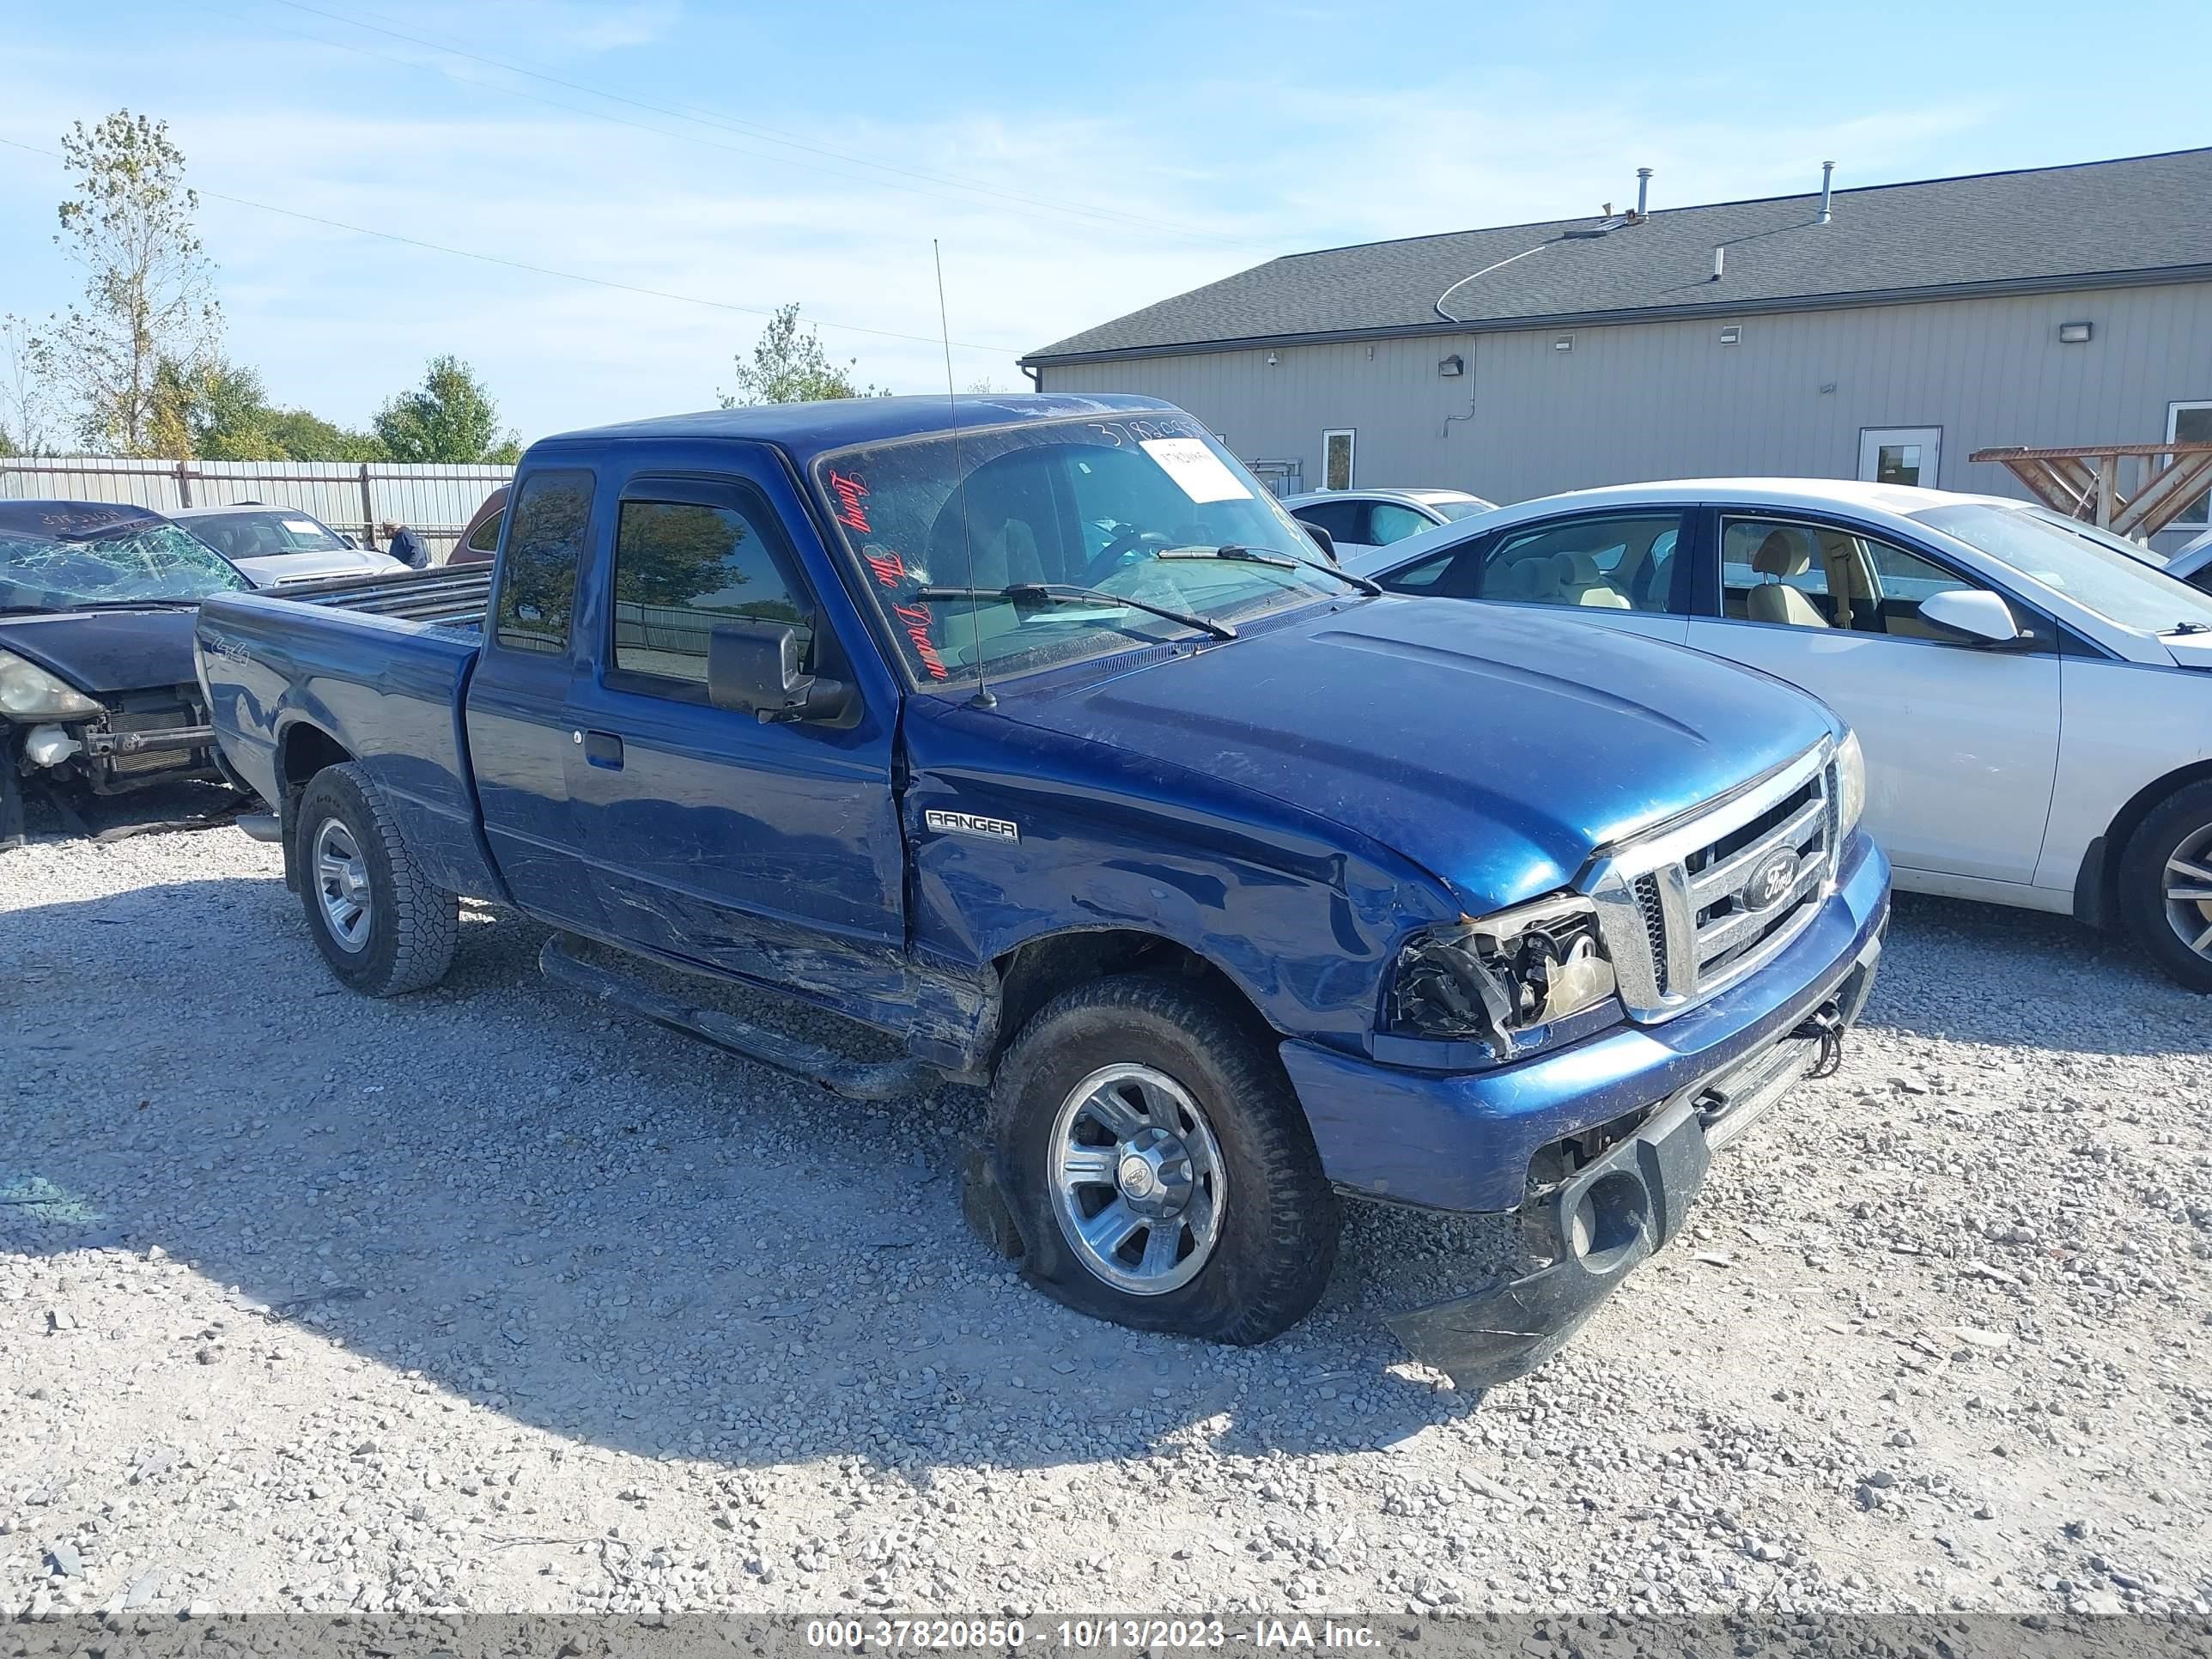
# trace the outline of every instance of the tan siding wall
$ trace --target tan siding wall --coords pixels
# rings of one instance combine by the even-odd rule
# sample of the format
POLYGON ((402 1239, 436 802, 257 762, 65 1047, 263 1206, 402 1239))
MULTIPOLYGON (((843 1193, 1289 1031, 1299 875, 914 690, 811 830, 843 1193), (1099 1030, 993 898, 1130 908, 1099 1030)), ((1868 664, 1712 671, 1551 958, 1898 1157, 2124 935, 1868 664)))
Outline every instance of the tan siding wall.
POLYGON ((1966 461, 1972 450, 1996 444, 2058 445, 2162 440, 2168 401, 2212 398, 2212 283, 1577 328, 1571 352, 1553 349, 1554 330, 1278 349, 1273 368, 1263 350, 1207 353, 1045 369, 1045 390, 1138 392, 1188 407, 1248 460, 1301 460, 1307 488, 1318 486, 1323 428, 1357 429, 1357 482, 1367 485, 1452 485, 1504 501, 1604 483, 1673 477, 1742 474, 1855 477, 1862 428, 1935 425, 1942 428, 1942 487, 2018 494, 2002 467, 1966 461), (2057 325, 2076 319, 2094 325, 2089 344, 2061 346, 2057 325), (1455 352, 1468 362, 1465 377, 1441 379, 1437 362, 1455 352), (1719 329, 1739 323, 1741 343, 1721 347, 1719 329))

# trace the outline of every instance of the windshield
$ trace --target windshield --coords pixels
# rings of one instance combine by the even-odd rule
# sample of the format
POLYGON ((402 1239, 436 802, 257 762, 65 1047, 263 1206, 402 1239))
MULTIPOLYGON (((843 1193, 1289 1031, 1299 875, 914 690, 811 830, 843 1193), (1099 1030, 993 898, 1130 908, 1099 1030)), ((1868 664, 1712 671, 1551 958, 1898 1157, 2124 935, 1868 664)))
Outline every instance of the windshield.
POLYGON ((295 512, 269 511, 193 516, 188 522, 190 532, 232 560, 345 550, 344 541, 315 520, 295 512))
POLYGON ((1426 504, 1443 515, 1447 522, 1457 522, 1493 509, 1490 504, 1479 500, 1468 499, 1431 499, 1426 504))
POLYGON ((2069 518, 2045 507, 2031 506, 2021 509, 2039 520, 2157 569, 2167 562, 2148 544, 2129 540, 2084 521, 2069 518))
POLYGON ((2000 507, 1984 503, 1964 503, 1921 511, 1911 517, 1978 549, 2124 628, 2153 634, 2168 633, 2192 623, 2212 629, 2212 598, 2095 538, 2086 536, 2027 508, 2000 507))
POLYGON ((954 441, 949 434, 851 448, 817 460, 814 474, 840 530, 918 684, 951 686, 975 681, 978 658, 991 674, 1021 672, 1136 646, 1206 637, 1191 622, 1159 616, 1121 598, 1224 624, 1293 604, 1353 593, 1354 586, 1322 568, 1192 556, 1226 546, 1317 561, 1318 551, 1278 502, 1189 416, 1165 413, 1124 420, 1077 420, 975 430, 954 441), (944 597, 945 587, 998 590, 1044 585, 1063 591, 1049 604, 1039 593, 1009 598, 944 597), (1099 590, 1078 603, 1063 590, 1099 590))
POLYGON ((242 589, 250 585, 230 564, 175 525, 165 522, 133 527, 122 533, 81 539, 0 536, 0 610, 62 610, 82 605, 152 600, 198 600, 210 594, 242 589))

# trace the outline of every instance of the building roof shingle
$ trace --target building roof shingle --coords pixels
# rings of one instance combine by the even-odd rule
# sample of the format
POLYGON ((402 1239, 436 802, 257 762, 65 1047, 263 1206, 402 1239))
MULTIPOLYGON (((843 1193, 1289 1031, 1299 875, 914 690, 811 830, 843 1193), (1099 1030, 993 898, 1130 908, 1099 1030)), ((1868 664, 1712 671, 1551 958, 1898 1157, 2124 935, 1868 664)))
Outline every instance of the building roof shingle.
POLYGON ((2212 148, 2063 167, 1966 176, 1834 191, 1832 222, 1818 224, 1818 192, 1660 210, 1635 224, 1591 217, 1438 234, 1285 256, 1086 330, 1030 355, 1027 363, 1410 331, 1493 328, 1896 300, 1952 293, 2143 281, 2162 273, 2212 275, 2212 148), (1714 249, 1725 249, 1723 276, 1713 281, 1714 249))

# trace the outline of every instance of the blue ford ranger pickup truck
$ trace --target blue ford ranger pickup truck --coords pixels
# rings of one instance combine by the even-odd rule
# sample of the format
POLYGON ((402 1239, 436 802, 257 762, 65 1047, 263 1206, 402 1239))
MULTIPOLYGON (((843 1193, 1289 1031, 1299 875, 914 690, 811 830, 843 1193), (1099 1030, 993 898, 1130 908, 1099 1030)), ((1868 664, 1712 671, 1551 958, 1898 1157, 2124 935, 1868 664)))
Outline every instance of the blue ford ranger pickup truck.
POLYGON ((1888 907, 1886 860, 1857 828, 1864 787, 1857 744, 1820 704, 1775 682, 1670 646, 1545 617, 1382 595, 1331 560, 1193 417, 1152 399, 1042 396, 880 398, 652 419, 541 441, 522 459, 493 568, 207 600, 197 635, 204 690, 227 759, 272 805, 309 931, 341 980, 379 997, 435 983, 454 951, 457 895, 509 905, 556 929, 541 960, 551 977, 843 1092, 884 1099, 950 1079, 991 1090, 990 1142, 967 1158, 969 1217, 1066 1304, 1128 1325, 1241 1343, 1268 1340, 1310 1310, 1330 1273, 1345 1194, 1450 1212, 1518 1212, 1529 1248, 1519 1275, 1391 1322, 1411 1352, 1471 1384, 1533 1369, 1683 1219, 1717 1148, 1839 1047, 1869 988, 1888 907), (674 994, 627 958, 778 990, 896 1037, 905 1058, 860 1065, 674 994))

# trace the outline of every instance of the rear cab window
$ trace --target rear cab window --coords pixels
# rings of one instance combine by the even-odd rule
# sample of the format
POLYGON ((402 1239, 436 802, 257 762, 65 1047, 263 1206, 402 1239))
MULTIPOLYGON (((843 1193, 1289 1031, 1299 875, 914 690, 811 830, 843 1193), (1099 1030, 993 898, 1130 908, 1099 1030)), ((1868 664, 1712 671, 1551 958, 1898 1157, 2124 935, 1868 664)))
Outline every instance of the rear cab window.
POLYGON ((544 655, 562 654, 568 648, 580 563, 586 544, 595 484, 593 475, 584 469, 548 468, 522 478, 509 507, 514 518, 493 612, 495 637, 501 647, 544 655))

